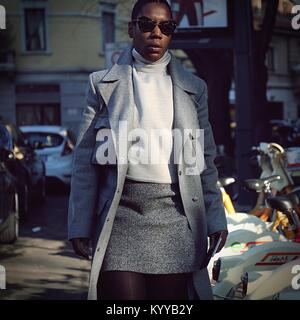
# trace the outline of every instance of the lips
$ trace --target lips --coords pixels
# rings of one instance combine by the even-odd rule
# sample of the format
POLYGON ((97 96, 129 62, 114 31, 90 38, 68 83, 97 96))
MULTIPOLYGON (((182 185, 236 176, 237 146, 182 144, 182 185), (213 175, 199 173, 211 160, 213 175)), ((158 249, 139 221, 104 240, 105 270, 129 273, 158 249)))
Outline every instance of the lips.
POLYGON ((160 52, 162 49, 162 47, 156 44, 151 44, 147 46, 148 51, 153 52, 153 53, 160 52))
POLYGON ((162 48, 159 44, 155 43, 152 43, 150 44, 146 47, 157 48, 161 49, 162 48))

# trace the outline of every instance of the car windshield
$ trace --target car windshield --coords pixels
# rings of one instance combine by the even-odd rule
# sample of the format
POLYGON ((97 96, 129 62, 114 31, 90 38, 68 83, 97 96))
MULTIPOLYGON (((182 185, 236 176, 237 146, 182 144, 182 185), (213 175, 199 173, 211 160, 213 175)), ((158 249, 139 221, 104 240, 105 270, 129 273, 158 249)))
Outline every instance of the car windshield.
POLYGON ((24 134, 29 143, 35 148, 52 148, 57 147, 61 145, 64 139, 61 135, 53 133, 32 132, 28 132, 24 134))
POLYGON ((8 131, 5 126, 0 125, 0 148, 11 149, 11 142, 10 135, 8 131))

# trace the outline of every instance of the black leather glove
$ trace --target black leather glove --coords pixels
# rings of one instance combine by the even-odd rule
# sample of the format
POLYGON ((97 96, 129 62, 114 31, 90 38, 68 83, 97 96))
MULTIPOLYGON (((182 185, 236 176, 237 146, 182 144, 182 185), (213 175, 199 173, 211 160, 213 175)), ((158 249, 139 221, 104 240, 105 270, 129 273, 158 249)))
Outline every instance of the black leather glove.
POLYGON ((220 252, 224 246, 226 242, 228 234, 228 231, 226 230, 222 230, 220 231, 219 231, 210 235, 209 236, 210 240, 210 244, 206 257, 203 262, 201 266, 201 269, 207 267, 213 254, 216 253, 220 252), (215 246, 219 245, 218 246, 218 247, 215 246))
POLYGON ((215 253, 217 253, 221 251, 225 244, 227 239, 228 233, 228 231, 226 230, 223 230, 219 231, 210 235, 209 234, 210 240, 210 245, 208 253, 212 253, 211 254, 215 251, 217 243, 219 242, 219 243, 218 247, 215 253), (220 243, 219 241, 220 239, 220 243))

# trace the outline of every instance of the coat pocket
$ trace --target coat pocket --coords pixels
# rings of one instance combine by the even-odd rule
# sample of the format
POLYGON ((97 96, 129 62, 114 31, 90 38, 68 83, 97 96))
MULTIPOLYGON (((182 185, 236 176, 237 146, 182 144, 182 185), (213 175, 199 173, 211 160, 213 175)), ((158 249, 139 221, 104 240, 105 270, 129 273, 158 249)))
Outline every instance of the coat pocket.
POLYGON ((96 209, 96 215, 98 216, 102 215, 107 207, 109 207, 110 199, 108 196, 101 194, 99 194, 98 201, 96 209))
POLYGON ((111 201, 109 197, 102 194, 99 194, 98 202, 96 210, 97 221, 97 225, 96 228, 98 232, 102 229, 107 219, 107 215, 109 211, 111 203, 111 201))

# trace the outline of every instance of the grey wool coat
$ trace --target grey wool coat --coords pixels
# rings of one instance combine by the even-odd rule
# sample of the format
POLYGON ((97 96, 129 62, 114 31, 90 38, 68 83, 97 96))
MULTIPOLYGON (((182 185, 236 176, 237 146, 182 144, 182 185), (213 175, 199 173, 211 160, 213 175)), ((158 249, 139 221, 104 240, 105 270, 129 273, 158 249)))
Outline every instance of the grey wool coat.
MULTIPOLYGON (((92 242, 93 252, 88 299, 92 300, 101 299, 97 294, 97 284, 103 260, 109 240, 123 188, 128 166, 126 162, 118 161, 113 165, 100 165, 96 158, 96 153, 100 142, 96 140, 97 132, 105 128, 114 131, 114 148, 118 151, 121 139, 119 132, 119 121, 128 121, 128 133, 133 127, 133 109, 134 103, 132 83, 132 46, 131 44, 111 69, 91 73, 86 98, 86 106, 83 114, 78 138, 74 154, 68 217, 68 239, 77 238, 90 238, 92 242)), ((214 164, 215 152, 215 145, 211 128, 208 119, 207 96, 207 88, 204 81, 185 70, 172 54, 172 58, 168 67, 173 83, 174 113, 174 127, 182 130, 186 128, 195 129, 204 129, 204 157, 206 166, 196 174, 189 174, 188 161, 183 161, 177 165, 180 192, 188 222, 193 234, 198 252, 199 258, 203 263, 207 254, 208 240, 208 235, 227 228, 227 224, 219 190, 216 186, 217 178, 217 171, 214 164)), ((213 299, 207 269, 200 264, 199 270, 195 271, 189 285, 189 299, 213 299)), ((184 143, 183 150, 199 147, 195 144, 200 143, 193 135, 184 143)))

